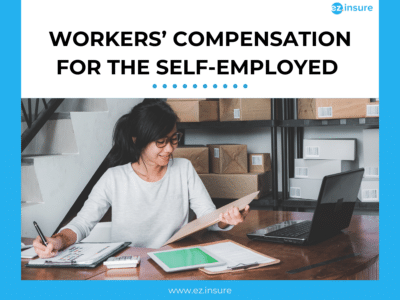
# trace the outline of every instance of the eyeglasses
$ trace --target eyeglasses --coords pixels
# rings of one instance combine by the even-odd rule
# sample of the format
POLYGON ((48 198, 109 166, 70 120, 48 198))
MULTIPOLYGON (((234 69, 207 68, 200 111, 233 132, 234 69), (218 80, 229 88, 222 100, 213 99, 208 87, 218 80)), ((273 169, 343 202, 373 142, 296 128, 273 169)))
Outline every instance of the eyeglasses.
POLYGON ((178 132, 169 138, 167 136, 166 138, 155 141, 156 145, 158 148, 162 148, 166 146, 169 143, 174 146, 178 144, 181 139, 183 135, 183 133, 178 132))

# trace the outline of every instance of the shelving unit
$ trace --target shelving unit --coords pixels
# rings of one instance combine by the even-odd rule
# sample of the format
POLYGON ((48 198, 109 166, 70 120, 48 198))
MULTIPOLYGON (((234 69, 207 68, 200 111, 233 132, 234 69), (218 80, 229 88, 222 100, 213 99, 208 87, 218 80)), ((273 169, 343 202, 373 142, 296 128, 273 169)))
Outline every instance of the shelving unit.
MULTIPOLYGON (((289 176, 285 175, 282 176, 282 182, 283 190, 280 203, 282 209, 296 209, 301 210, 308 209, 312 209, 316 207, 316 200, 300 199, 289 198, 288 179, 294 177, 294 161, 295 159, 293 155, 289 157, 290 153, 294 154, 295 153, 294 149, 295 137, 297 141, 297 158, 303 158, 303 150, 304 128, 307 127, 330 127, 334 126, 338 128, 351 127, 361 127, 366 129, 379 128, 379 118, 365 118, 343 119, 321 120, 301 120, 297 119, 297 99, 282 99, 281 108, 286 113, 282 114, 282 119, 278 122, 278 126, 282 128, 282 138, 288 146, 286 148, 289 154, 281 156, 287 160, 282 159, 282 168, 286 170, 285 174, 289 174, 289 176), (284 134, 284 128, 296 133, 294 134, 284 134)), ((362 202, 360 201, 356 203, 355 210, 370 211, 379 212, 379 202, 362 202)), ((281 151, 285 151, 284 146, 281 151)))
MULTIPOLYGON (((294 199, 289 197, 289 178, 294 177, 294 164, 295 158, 303 158, 303 150, 304 128, 309 127, 330 127, 335 126, 341 128, 348 127, 379 128, 379 118, 334 119, 330 120, 301 120, 297 119, 297 99, 271 99, 271 120, 259 121, 208 122, 192 123, 178 123, 178 129, 183 132, 187 129, 202 129, 211 128, 215 129, 226 128, 234 129, 239 128, 271 127, 271 143, 272 187, 273 191, 271 195, 262 198, 252 203, 252 207, 260 209, 267 207, 276 210, 286 210, 293 209, 297 210, 312 209, 316 207, 317 200, 299 199, 294 199), (278 193, 278 153, 277 140, 278 128, 280 128, 281 141, 282 191, 278 193), (297 144, 297 151, 295 151, 295 144, 297 144)), ((356 202, 355 210, 370 211, 376 212, 379 211, 379 202, 356 202)), ((217 201, 228 202, 230 201, 222 198, 217 201)), ((184 138, 180 143, 184 145, 184 138)))
MULTIPOLYGON (((273 207, 279 207, 278 182, 278 163, 277 156, 278 152, 277 141, 277 127, 278 127, 276 110, 278 110, 278 99, 271 99, 271 120, 249 121, 235 121, 221 122, 217 121, 213 122, 203 122, 177 123, 178 130, 184 133, 186 129, 200 129, 211 128, 215 129, 230 128, 228 129, 263 127, 271 127, 271 157, 272 179, 272 197, 273 207)), ((186 139, 182 138, 179 145, 184 145, 186 139)))

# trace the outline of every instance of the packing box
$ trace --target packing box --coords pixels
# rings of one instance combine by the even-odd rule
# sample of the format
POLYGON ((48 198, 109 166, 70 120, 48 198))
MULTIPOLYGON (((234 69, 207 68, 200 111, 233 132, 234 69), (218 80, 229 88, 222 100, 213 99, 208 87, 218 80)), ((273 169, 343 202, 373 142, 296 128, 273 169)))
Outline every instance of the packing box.
POLYGON ((339 99, 325 98, 310 98, 306 99, 298 99, 298 119, 335 119, 356 118, 375 117, 379 116, 379 102, 373 102, 368 98, 343 98, 339 99))
POLYGON ((209 147, 210 167, 210 173, 227 174, 240 174, 248 172, 247 155, 247 145, 232 145, 227 144, 225 145, 206 145, 209 147))
POLYGON ((360 201, 365 202, 379 202, 379 179, 376 179, 364 178, 361 183, 360 191, 359 192, 358 197, 360 201))
POLYGON ((295 178, 323 179, 324 176, 337 173, 357 169, 357 165, 355 161, 343 160, 317 160, 299 159, 295 159, 295 178))
POLYGON ((298 198, 314 200, 318 200, 318 198, 322 182, 322 179, 303 179, 291 178, 290 177, 289 182, 290 187, 289 194, 291 198, 298 198))
POLYGON ((363 132, 363 152, 364 156, 362 168, 363 167, 365 168, 364 177, 368 177, 377 178, 379 177, 379 129, 364 129, 363 132))
POLYGON ((188 146, 180 146, 176 148, 173 154, 174 158, 185 158, 191 161, 192 164, 198 174, 205 174, 209 173, 209 151, 208 147, 199 145, 192 145, 188 146))
POLYGON ((263 197, 271 192, 271 171, 260 173, 234 174, 201 174, 199 175, 209 193, 212 198, 231 199, 235 199, 243 197, 253 192, 260 191, 256 199, 263 197))
POLYGON ((356 139, 304 139, 303 146, 303 157, 306 159, 319 159, 317 160, 325 159, 348 160, 355 160, 356 156, 356 139))
POLYGON ((271 163, 270 154, 268 153, 260 153, 258 154, 248 154, 248 160, 249 172, 253 172, 258 173, 266 172, 271 170, 271 163))
POLYGON ((219 105, 220 121, 236 121, 259 120, 271 120, 271 99, 255 98, 249 98, 247 99, 237 98, 235 99, 219 99, 219 105))
POLYGON ((179 118, 179 122, 194 122, 215 121, 219 121, 218 108, 218 101, 187 100, 168 101, 167 102, 175 112, 179 118))

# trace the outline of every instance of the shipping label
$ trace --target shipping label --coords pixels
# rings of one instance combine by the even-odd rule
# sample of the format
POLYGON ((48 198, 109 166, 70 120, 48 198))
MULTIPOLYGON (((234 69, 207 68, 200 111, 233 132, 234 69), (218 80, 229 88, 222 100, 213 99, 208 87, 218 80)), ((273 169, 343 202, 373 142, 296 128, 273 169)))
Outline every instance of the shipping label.
POLYGON ((308 172, 308 167, 296 167, 295 170, 295 177, 298 178, 307 178, 309 177, 308 172))
POLYGON ((373 116, 379 117, 379 105, 367 105, 367 116, 368 116, 375 117, 373 116))
POLYGON ((262 164, 262 155, 253 155, 252 158, 252 165, 257 166, 261 166, 262 164))
POLYGON ((307 146, 306 149, 306 157, 319 157, 320 155, 320 153, 319 146, 307 146))
POLYGON ((214 156, 215 158, 219 158, 219 148, 214 148, 214 156))
POLYGON ((332 108, 333 107, 318 107, 318 117, 333 117, 332 108))
POLYGON ((301 188, 299 187, 290 187, 290 197, 295 198, 300 198, 301 196, 301 188))

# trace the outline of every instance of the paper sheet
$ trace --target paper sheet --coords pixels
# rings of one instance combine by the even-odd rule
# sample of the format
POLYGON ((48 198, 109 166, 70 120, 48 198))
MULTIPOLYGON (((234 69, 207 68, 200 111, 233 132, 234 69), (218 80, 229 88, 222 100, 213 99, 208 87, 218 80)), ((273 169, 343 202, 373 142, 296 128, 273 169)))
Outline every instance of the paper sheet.
POLYGON ((93 244, 89 243, 87 244, 84 243, 80 244, 75 244, 60 252, 56 257, 44 259, 39 259, 28 262, 32 265, 41 265, 47 262, 58 263, 66 263, 74 261, 78 264, 89 264, 96 261, 100 258, 105 256, 113 251, 122 245, 124 243, 109 243, 93 244))
POLYGON ((205 270, 216 272, 228 270, 232 267, 241 266, 238 264, 242 264, 246 265, 256 263, 260 264, 265 263, 269 263, 275 260, 258 254, 248 249, 231 242, 227 242, 225 243, 220 243, 207 246, 202 246, 207 250, 223 258, 227 263, 226 265, 214 267, 205 268, 205 270))
POLYGON ((21 242, 21 250, 27 249, 33 247, 33 245, 25 245, 25 244, 21 242))
POLYGON ((30 248, 21 252, 21 258, 35 258, 37 255, 34 248, 32 247, 28 247, 30 248))

